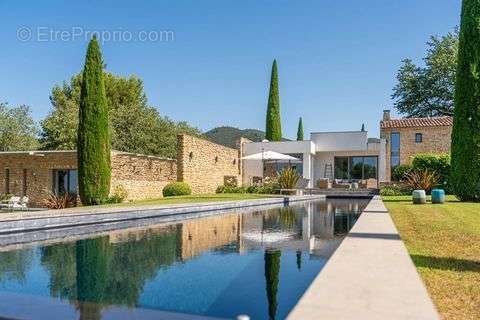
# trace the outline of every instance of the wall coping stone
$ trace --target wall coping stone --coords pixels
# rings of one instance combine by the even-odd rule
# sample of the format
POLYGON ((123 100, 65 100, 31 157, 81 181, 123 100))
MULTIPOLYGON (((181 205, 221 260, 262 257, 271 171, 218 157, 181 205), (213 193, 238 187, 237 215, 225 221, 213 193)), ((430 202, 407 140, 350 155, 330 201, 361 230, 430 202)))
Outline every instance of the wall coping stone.
POLYGON ((21 212, 10 214, 5 214, 0 217, 0 234, 8 234, 58 228, 99 224, 158 217, 165 216, 186 214, 222 210, 235 209, 268 205, 284 205, 292 202, 325 199, 325 196, 319 195, 313 195, 309 196, 286 196, 268 197, 261 199, 255 199, 235 201, 215 202, 187 204, 165 205, 151 205, 127 207, 120 207, 98 208, 93 207, 83 208, 73 208, 57 210, 50 210, 31 212, 21 212))

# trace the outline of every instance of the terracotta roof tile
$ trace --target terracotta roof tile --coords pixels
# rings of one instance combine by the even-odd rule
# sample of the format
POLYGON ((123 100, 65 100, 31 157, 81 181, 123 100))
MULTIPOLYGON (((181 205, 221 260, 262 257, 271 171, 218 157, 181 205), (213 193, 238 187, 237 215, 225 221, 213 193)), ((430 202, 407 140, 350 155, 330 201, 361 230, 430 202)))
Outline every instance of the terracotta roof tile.
POLYGON ((449 126, 453 126, 453 118, 449 116, 442 116, 440 117, 436 117, 414 118, 410 118, 394 119, 386 121, 381 121, 380 124, 381 129, 396 128, 419 127, 426 127, 449 126))

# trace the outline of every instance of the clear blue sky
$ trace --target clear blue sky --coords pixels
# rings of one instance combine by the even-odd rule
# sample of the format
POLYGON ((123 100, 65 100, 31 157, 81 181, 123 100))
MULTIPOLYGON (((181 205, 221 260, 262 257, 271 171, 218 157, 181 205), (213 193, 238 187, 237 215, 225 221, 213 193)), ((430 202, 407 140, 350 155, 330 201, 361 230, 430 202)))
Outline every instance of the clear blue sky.
POLYGON ((185 120, 203 130, 222 125, 264 129, 270 70, 273 57, 279 62, 281 108, 283 132, 286 137, 295 137, 298 116, 303 116, 305 131, 358 130, 364 121, 372 136, 378 136, 378 122, 383 108, 391 106, 390 94, 395 83, 395 74, 403 58, 410 57, 418 61, 424 55, 425 43, 431 34, 445 34, 459 24, 460 0, 328 0, 306 1, 259 0, 237 1, 227 0, 149 1, 13 1, 0 0, 0 99, 13 105, 26 104, 31 106, 36 120, 44 117, 51 108, 49 96, 52 87, 82 70, 87 42, 80 36, 73 40, 33 41, 38 38, 45 40, 44 30, 69 31, 77 27, 87 31, 128 31, 135 35, 142 31, 172 30, 175 38, 170 42, 148 41, 107 41, 101 46, 108 71, 122 75, 136 75, 143 79, 149 103, 157 107, 162 114, 176 120, 185 120), (32 32, 32 41, 18 41, 17 31, 22 27, 28 27, 32 32))

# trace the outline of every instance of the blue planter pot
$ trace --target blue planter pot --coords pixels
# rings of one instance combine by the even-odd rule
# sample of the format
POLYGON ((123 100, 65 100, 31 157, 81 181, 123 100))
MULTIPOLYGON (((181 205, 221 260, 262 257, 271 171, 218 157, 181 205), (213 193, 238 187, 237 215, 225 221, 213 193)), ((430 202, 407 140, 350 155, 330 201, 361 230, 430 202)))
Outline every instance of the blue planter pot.
POLYGON ((426 202, 426 195, 425 190, 415 190, 412 192, 412 196, 413 204, 425 204, 426 202))
POLYGON ((432 203, 439 204, 443 204, 445 201, 445 191, 442 189, 433 189, 431 193, 431 197, 432 203))

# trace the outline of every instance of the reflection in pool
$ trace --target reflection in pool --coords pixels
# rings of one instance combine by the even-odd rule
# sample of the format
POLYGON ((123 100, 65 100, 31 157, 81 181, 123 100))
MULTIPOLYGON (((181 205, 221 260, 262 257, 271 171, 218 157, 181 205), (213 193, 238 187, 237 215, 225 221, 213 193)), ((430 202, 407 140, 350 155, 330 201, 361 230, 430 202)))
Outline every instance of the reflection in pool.
POLYGON ((288 207, 258 211, 249 210, 181 221, 173 224, 163 224, 134 229, 118 230, 101 235, 74 241, 63 241, 51 244, 37 244, 21 249, 0 252, 0 300, 11 302, 0 304, 0 316, 48 318, 48 307, 40 313, 19 307, 16 298, 25 295, 32 298, 31 305, 36 303, 35 297, 63 306, 63 318, 100 319, 110 318, 115 308, 128 312, 141 308, 207 316, 232 318, 240 314, 247 314, 253 319, 278 319, 285 318, 357 219, 369 200, 329 199, 325 201, 306 202, 288 207))

